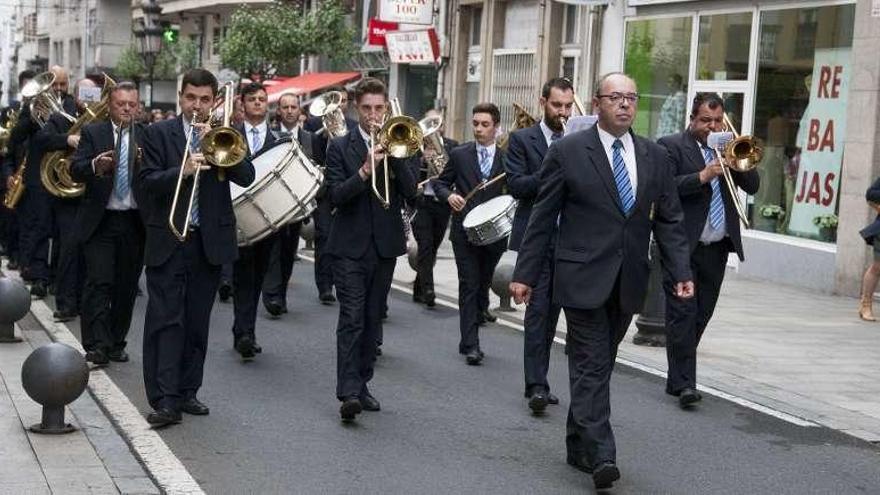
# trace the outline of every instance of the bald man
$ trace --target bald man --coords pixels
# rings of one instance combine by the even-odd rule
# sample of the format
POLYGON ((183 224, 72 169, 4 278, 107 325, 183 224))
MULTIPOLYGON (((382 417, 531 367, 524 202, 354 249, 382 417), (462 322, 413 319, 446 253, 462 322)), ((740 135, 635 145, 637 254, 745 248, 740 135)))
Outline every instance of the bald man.
MULTIPOLYGON (((79 315, 81 298, 85 277, 82 247, 75 239, 74 222, 81 198, 51 198, 53 231, 51 235, 54 240, 52 260, 57 260, 52 266, 56 289, 55 293, 56 309, 54 313, 55 320, 60 322, 72 320, 79 315)), ((60 114, 53 114, 42 130, 38 132, 36 139, 44 145, 46 151, 65 151, 70 155, 78 148, 80 138, 79 134, 69 134, 72 123, 60 114)), ((86 110, 88 105, 94 105, 98 102, 84 100, 87 88, 96 88, 97 84, 92 80, 87 78, 78 81, 74 87, 74 97, 76 112, 73 116, 79 118, 86 110)), ((59 80, 56 78, 56 91, 66 91, 66 80, 61 86, 57 86, 59 80)))

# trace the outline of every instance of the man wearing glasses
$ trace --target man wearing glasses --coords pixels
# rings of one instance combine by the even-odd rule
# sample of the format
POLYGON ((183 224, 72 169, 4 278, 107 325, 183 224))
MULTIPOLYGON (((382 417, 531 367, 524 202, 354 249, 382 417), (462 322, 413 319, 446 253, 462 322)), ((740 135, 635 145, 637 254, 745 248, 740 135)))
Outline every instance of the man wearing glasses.
POLYGON ((691 298, 693 294, 683 216, 665 148, 634 134, 631 129, 638 98, 634 81, 622 73, 604 75, 591 102, 599 115, 597 126, 559 139, 548 151, 541 170, 539 193, 520 248, 511 288, 516 303, 527 302, 540 279, 544 251, 558 223, 553 301, 565 310, 571 398, 567 427, 567 463, 592 475, 596 489, 610 488, 620 476, 616 463, 616 446, 610 422, 610 396, 609 383, 618 347, 635 313, 640 310, 646 293, 649 272, 648 247, 652 231, 660 247, 665 267, 674 283, 674 297, 691 298))

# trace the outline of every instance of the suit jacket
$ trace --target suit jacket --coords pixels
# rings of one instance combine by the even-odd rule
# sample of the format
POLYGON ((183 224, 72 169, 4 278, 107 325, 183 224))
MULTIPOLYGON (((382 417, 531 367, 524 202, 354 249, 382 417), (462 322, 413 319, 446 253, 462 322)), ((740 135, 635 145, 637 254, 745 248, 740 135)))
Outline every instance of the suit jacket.
POLYGON ((509 249, 516 251, 519 247, 531 213, 533 204, 538 193, 539 185, 538 174, 548 148, 547 143, 539 122, 533 126, 515 131, 510 134, 504 163, 505 167, 507 184, 511 193, 518 201, 509 244, 509 249))
MULTIPOLYGON (((67 142, 68 132, 74 123, 56 113, 50 117, 45 126, 41 129, 31 138, 29 148, 28 163, 25 174, 27 184, 36 187, 41 184, 40 173, 42 160, 48 152, 57 151, 63 151, 69 149, 67 142)), ((70 114, 76 117, 77 114, 70 114)))
POLYGON ((598 309, 606 303, 619 279, 620 304, 623 312, 634 313, 640 311, 645 297, 650 269, 648 255, 652 230, 663 256, 664 267, 675 282, 691 280, 687 239, 684 230, 683 215, 665 148, 633 134, 637 166, 637 187, 634 205, 628 215, 624 215, 611 167, 595 126, 562 138, 549 149, 539 175, 539 192, 519 252, 513 280, 535 287, 539 279, 547 245, 559 222, 553 286, 553 301, 561 306, 585 309, 598 309))
MULTIPOLYGON (((876 237, 880 234, 880 215, 878 215, 873 222, 860 231, 860 234, 864 239, 866 243, 872 245, 875 241, 876 237)), ((880 177, 873 182, 866 192, 866 200, 873 203, 880 204, 880 177)))
MULTIPOLYGON (((333 255, 356 259, 362 257, 373 244, 381 258, 395 258, 405 253, 406 248, 401 211, 404 198, 411 199, 416 195, 416 182, 411 172, 408 160, 392 158, 387 159, 394 179, 390 181, 391 203, 388 209, 383 208, 373 193, 370 179, 363 181, 357 172, 367 158, 367 146, 357 128, 344 136, 331 140, 327 153, 325 180, 331 203, 336 209, 328 237, 327 252, 333 255)), ((376 169, 379 191, 384 190, 382 164, 378 164, 376 169)))
MULTIPOLYGON (((139 204, 145 219, 146 229, 145 265, 158 266, 165 263, 180 243, 170 230, 168 219, 186 144, 182 117, 153 124, 146 128, 143 135, 144 162, 137 175, 134 187, 141 188, 146 197, 144 202, 139 204)), ((204 252, 209 263, 216 265, 233 262, 238 256, 235 222, 228 179, 243 187, 248 187, 253 181, 256 173, 249 158, 245 158, 239 165, 225 169, 225 181, 219 181, 216 166, 200 174, 198 193, 200 228, 204 252)), ((176 225, 183 226, 185 219, 184 213, 186 202, 193 186, 193 180, 188 178, 184 180, 176 216, 176 225)))
MULTIPOLYGON (((303 125, 304 129, 314 134, 313 147, 313 151, 316 163, 320 165, 324 165, 327 158, 327 149, 330 141, 326 132, 320 134, 316 134, 323 128, 323 122, 321 117, 310 116, 303 125)), ((357 131, 358 121, 346 117, 345 120, 349 133, 357 131)))
MULTIPOLYGON (((439 199, 446 204, 450 195, 454 193, 465 196, 482 183, 482 178, 479 166, 476 143, 472 141, 458 146, 450 152, 449 161, 440 176, 433 181, 435 191, 439 199)), ((505 193, 506 189, 503 179, 470 198, 462 211, 458 212, 453 211, 450 234, 450 239, 456 241, 466 241, 467 239, 462 223, 467 213, 480 204, 505 193)), ((497 145, 489 180, 504 172, 504 151, 497 145)))
MULTIPOLYGON (((705 166, 705 160, 695 138, 687 130, 682 132, 661 138, 658 142, 666 148, 671 158, 673 169, 683 211, 685 216, 685 227, 691 252, 696 248, 708 218, 712 195, 711 183, 700 183, 699 173, 705 166)), ((725 208, 725 224, 730 243, 730 251, 735 251, 740 259, 744 261, 739 218, 728 189, 724 183, 725 179, 720 177, 722 197, 725 208)), ((756 169, 745 173, 731 172, 736 185, 752 196, 759 190, 760 178, 756 169)))
MULTIPOLYGON (((279 139, 276 132, 274 131, 267 125, 268 132, 261 147, 260 151, 271 148, 274 142, 279 139)), ((244 137, 247 144, 248 152, 248 157, 253 157, 255 153, 251 149, 251 137, 245 131, 244 123, 232 126, 241 133, 244 137)))
MULTIPOLYGON (((113 190, 116 174, 110 174, 100 177, 94 173, 92 162, 99 154, 114 149, 113 125, 109 120, 90 124, 82 128, 80 143, 72 159, 71 174, 75 181, 84 183, 86 187, 75 220, 77 239, 81 242, 86 242, 94 235, 106 211, 106 207, 113 190)), ((139 151, 143 146, 144 125, 135 122, 128 135, 129 143, 128 165, 129 169, 129 180, 132 186, 142 165, 139 151)), ((139 209, 146 200, 142 190, 132 187, 131 191, 139 209)))

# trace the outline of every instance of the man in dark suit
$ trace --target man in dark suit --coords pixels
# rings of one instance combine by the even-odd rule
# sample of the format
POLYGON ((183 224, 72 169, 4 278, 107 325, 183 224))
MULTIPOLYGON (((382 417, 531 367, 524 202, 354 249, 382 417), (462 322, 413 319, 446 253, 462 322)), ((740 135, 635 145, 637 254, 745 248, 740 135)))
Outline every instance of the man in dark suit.
POLYGON ((128 358, 125 348, 138 286, 138 280, 143 264, 144 228, 138 207, 144 203, 143 192, 131 187, 140 166, 139 157, 143 127, 134 121, 138 107, 138 88, 131 82, 119 82, 110 94, 109 120, 86 125, 82 130, 72 164, 72 177, 86 186, 81 205, 76 214, 74 225, 78 243, 82 246, 87 270, 87 279, 83 294, 81 332, 87 360, 97 365, 106 365, 109 361, 126 362, 128 358))
POLYGON ((642 308, 649 274, 647 255, 652 231, 664 256, 664 268, 671 273, 677 297, 693 297, 682 211, 664 148, 631 132, 638 96, 635 83, 626 75, 614 73, 600 79, 592 104, 598 111, 598 126, 562 138, 549 149, 540 173, 540 189, 520 249, 510 289, 516 303, 527 302, 540 279, 545 250, 558 224, 553 300, 565 310, 571 398, 567 429, 568 464, 592 474, 596 489, 609 488, 620 476, 616 463, 616 448, 610 421, 610 378, 619 345, 635 312, 642 308))
MULTIPOLYGON (((60 197, 53 197, 51 202, 53 223, 55 227, 53 249, 56 311, 54 313, 55 320, 60 322, 72 320, 80 314, 80 305, 85 277, 85 263, 81 244, 78 240, 75 224, 76 215, 82 201, 81 197, 64 198, 60 197)), ((34 139, 47 151, 64 151, 70 154, 69 159, 77 148, 80 140, 80 134, 68 134, 74 123, 67 118, 57 113, 51 116, 46 124, 37 134, 34 139)), ((72 115, 78 119, 84 114, 88 102, 81 100, 80 89, 96 87, 95 82, 88 78, 78 81, 74 86, 74 97, 77 111, 72 115)))
MULTIPOLYGON (((530 127, 514 131, 509 137, 505 165, 510 192, 518 201, 508 248, 514 251, 518 251, 539 187, 539 171, 549 146, 564 135, 564 123, 571 115, 574 99, 574 90, 570 80, 563 78, 554 78, 544 84, 539 102, 544 116, 538 123, 530 127)), ((542 413, 548 404, 558 404, 558 398, 551 393, 547 377, 551 349, 561 307, 553 303, 552 296, 553 265, 555 242, 555 233, 545 251, 538 284, 534 289, 524 317, 524 361, 525 393, 530 409, 537 414, 542 413)))
POLYGON ((452 150, 449 161, 442 173, 432 184, 439 198, 449 204, 453 211, 450 238, 453 246, 459 281, 459 305, 461 338, 458 351, 465 356, 467 365, 479 365, 485 357, 479 342, 479 316, 482 311, 480 292, 488 288, 495 269, 507 246, 507 237, 482 247, 468 241, 462 222, 466 215, 477 206, 502 194, 505 186, 501 180, 474 194, 466 202, 465 198, 484 183, 503 173, 504 152, 497 147, 495 137, 500 118, 500 111, 493 103, 480 103, 472 108, 472 122, 475 141, 466 143, 452 150))
POLYGON ((216 78, 205 69, 193 69, 184 73, 179 94, 180 117, 151 125, 144 130, 144 161, 133 187, 143 189, 146 230, 145 259, 148 295, 144 336, 144 381, 149 404, 155 410, 147 416, 148 422, 158 427, 180 422, 182 412, 199 415, 209 414, 209 409, 196 397, 202 381, 212 306, 219 283, 221 264, 234 262, 238 254, 234 214, 230 197, 229 181, 246 188, 253 182, 255 173, 249 158, 224 170, 224 180, 220 180, 217 168, 208 166, 199 144, 209 126, 200 123, 213 107, 218 87, 216 78), (173 220, 176 227, 181 230, 187 218, 186 203, 195 186, 196 200, 189 215, 190 227, 181 241, 169 228, 172 201, 182 166, 184 178, 173 220), (192 137, 186 163, 184 157, 188 135, 192 137), (200 171, 198 183, 193 185, 196 170, 200 171))
MULTIPOLYGON (((667 349, 668 369, 666 392, 678 398, 681 407, 688 407, 701 400, 701 395, 696 389, 696 352, 701 337, 712 315, 719 295, 729 253, 734 251, 740 259, 744 260, 738 215, 729 191, 724 183, 721 166, 715 152, 706 145, 709 133, 722 131, 724 113, 723 100, 715 93, 699 93, 694 99, 688 128, 684 132, 664 137, 658 141, 670 154, 684 216, 690 251, 690 268, 695 278, 696 294, 693 299, 680 299, 671 295, 675 281, 665 276, 667 349)), ((732 171, 732 177, 736 185, 752 196, 757 192, 761 183, 757 169, 742 173, 732 171)))
POLYGON ((397 257, 405 253, 405 242, 401 212, 403 200, 415 198, 416 184, 407 160, 388 157, 387 164, 392 178, 387 197, 383 187, 385 151, 377 144, 371 143, 370 131, 379 130, 387 108, 387 91, 382 81, 366 77, 355 88, 355 101, 359 119, 358 127, 344 136, 331 140, 327 151, 326 182, 329 197, 336 211, 328 238, 327 251, 333 258, 334 277, 340 308, 337 330, 337 397, 342 403, 339 413, 344 421, 350 421, 363 410, 378 411, 380 406, 367 387, 372 377, 378 339, 381 329, 381 314, 392 279, 397 257), (375 178, 384 203, 374 194, 371 184, 371 174, 378 174, 375 178))
MULTIPOLYGON (((287 312, 287 290, 298 248, 302 220, 288 224, 281 228, 278 239, 272 247, 269 264, 263 285, 263 303, 269 313, 276 316, 287 312)), ((298 96, 293 94, 283 94, 278 101, 278 114, 280 121, 277 133, 281 137, 296 139, 303 151, 311 160, 315 160, 313 149, 313 137, 311 133, 303 129, 300 122, 301 110, 298 96)))
MULTIPOLYGON (((233 283, 234 323, 232 329, 234 340, 234 347, 244 360, 250 360, 263 349, 256 342, 255 331, 256 315, 264 278, 267 270, 272 248, 281 233, 274 233, 249 246, 241 247, 233 268, 233 283)), ((274 132, 269 128, 267 120, 268 104, 267 92, 260 83, 252 83, 245 86, 240 93, 243 104, 245 119, 241 126, 236 127, 246 140, 250 157, 272 146, 276 140, 274 132)), ((264 175, 269 171, 261 170, 258 175, 264 175)))
MULTIPOLYGON (((321 187, 316 198, 317 208, 312 216, 315 230, 314 250, 315 262, 315 281, 321 303, 327 305, 333 304, 336 300, 333 291, 334 284, 333 280, 332 257, 327 254, 326 249, 327 242, 333 218, 332 212, 333 208, 325 186, 321 187)), ((329 141, 327 132, 323 130, 323 123, 320 117, 309 116, 302 128, 314 134, 313 149, 315 162, 323 166, 326 162, 326 152, 329 141)), ((343 99, 340 105, 341 112, 346 113, 348 106, 348 94, 344 87, 340 86, 329 87, 327 91, 340 91, 343 95, 343 99)), ((358 122, 345 116, 346 126, 350 133, 358 128, 358 122)))
MULTIPOLYGON (((433 271, 436 261, 437 252, 447 229, 451 213, 449 204, 439 198, 432 183, 429 179, 427 162, 434 151, 426 148, 422 159, 413 162, 421 165, 417 175, 419 183, 427 181, 416 201, 416 215, 412 222, 412 232, 418 246, 417 257, 417 275, 413 285, 413 301, 425 304, 429 307, 435 307, 435 297, 433 271)), ((444 125, 437 131, 443 139, 443 145, 447 159, 454 148, 458 146, 458 141, 443 136, 444 125)), ((440 112, 432 109, 425 113, 424 118, 441 116, 440 112)))

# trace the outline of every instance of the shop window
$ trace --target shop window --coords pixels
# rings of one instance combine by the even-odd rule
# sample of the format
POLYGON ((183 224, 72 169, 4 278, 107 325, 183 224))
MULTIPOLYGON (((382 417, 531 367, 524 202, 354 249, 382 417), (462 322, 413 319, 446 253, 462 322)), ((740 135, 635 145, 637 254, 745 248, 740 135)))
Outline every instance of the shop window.
POLYGON ((855 10, 854 4, 804 9, 764 11, 760 15, 761 42, 772 40, 774 47, 772 51, 761 46, 755 91, 754 135, 764 142, 764 156, 759 168, 761 187, 753 199, 751 218, 754 227, 761 230, 833 242, 836 235, 836 223, 843 145, 846 134, 846 105, 852 68, 851 52, 855 10), (778 33, 772 37, 763 36, 764 31, 778 33))
POLYGON ((578 16, 579 10, 578 6, 568 4, 565 5, 564 18, 564 28, 562 40, 562 44, 575 44, 579 42, 578 31, 578 16))
POLYGON ((751 35, 752 12, 699 16, 699 29, 697 63, 697 80, 746 80, 748 75, 749 52, 751 35))
POLYGON ((626 26, 625 49, 625 72, 635 80, 640 96, 634 129, 639 134, 654 139, 682 131, 685 125, 687 104, 686 100, 692 25, 692 16, 684 17, 629 21, 626 26))

